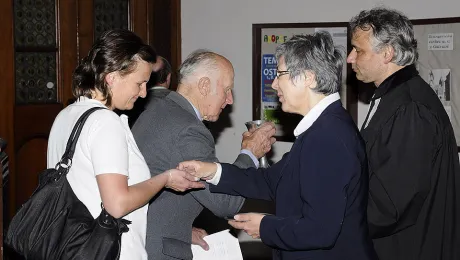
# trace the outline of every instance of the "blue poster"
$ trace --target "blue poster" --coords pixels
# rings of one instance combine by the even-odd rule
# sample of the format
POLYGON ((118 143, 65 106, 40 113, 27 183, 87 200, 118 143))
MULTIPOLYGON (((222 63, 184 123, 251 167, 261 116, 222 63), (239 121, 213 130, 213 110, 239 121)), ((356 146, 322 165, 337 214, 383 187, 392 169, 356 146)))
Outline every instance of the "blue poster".
POLYGON ((261 86, 261 90, 262 102, 278 102, 277 94, 275 90, 271 88, 272 83, 276 76, 277 62, 274 54, 264 54, 262 57, 261 86))

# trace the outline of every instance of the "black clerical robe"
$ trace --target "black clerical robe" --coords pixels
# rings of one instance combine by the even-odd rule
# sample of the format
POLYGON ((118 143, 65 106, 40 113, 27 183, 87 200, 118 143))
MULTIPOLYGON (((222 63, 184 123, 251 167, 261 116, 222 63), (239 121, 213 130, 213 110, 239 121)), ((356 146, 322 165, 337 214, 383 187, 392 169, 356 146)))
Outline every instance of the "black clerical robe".
POLYGON ((369 185, 368 218, 370 233, 380 260, 460 260, 460 169, 455 136, 449 119, 438 97, 426 82, 419 76, 415 66, 410 65, 389 76, 377 89, 371 102, 380 99, 378 106, 368 125, 362 131, 368 155, 370 175, 369 185))

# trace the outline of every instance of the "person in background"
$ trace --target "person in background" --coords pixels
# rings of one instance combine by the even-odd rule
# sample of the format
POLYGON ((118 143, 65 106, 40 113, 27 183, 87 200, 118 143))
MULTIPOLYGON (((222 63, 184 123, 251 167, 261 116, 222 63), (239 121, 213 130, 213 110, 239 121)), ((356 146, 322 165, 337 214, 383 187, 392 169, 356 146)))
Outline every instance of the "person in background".
MULTIPOLYGON (((217 121, 223 109, 228 105, 233 103, 234 72, 232 64, 225 57, 209 51, 199 50, 189 55, 180 67, 179 78, 179 84, 176 92, 172 91, 165 97, 151 100, 132 128, 133 134, 140 149, 149 166, 152 177, 166 170, 175 167, 183 160, 198 159, 211 162, 218 161, 215 154, 215 145, 213 136, 202 121, 217 121)), ((226 217, 238 213, 244 201, 242 197, 211 193, 208 189, 203 189, 180 194, 169 191, 164 191, 150 203, 148 216, 147 249, 150 259, 159 260, 192 259, 191 243, 205 235, 192 233, 192 225, 195 219, 205 207, 219 217, 226 217)), ((259 129, 244 133, 241 148, 241 152, 234 163, 239 168, 258 167, 258 158, 270 150, 275 130, 273 123, 267 123, 259 129)))
POLYGON ((348 56, 347 62, 351 64, 358 80, 375 85, 376 89, 361 132, 366 144, 370 171, 368 211, 369 232, 380 260, 460 260, 460 174, 457 146, 452 126, 442 104, 430 86, 420 77, 415 65, 418 59, 417 42, 414 36, 413 26, 407 17, 398 11, 385 8, 375 8, 362 11, 350 20, 352 50, 348 56))
POLYGON ((169 90, 171 82, 171 75, 172 71, 170 63, 163 57, 158 56, 157 60, 162 64, 159 70, 155 72, 153 72, 147 84, 148 90, 147 97, 165 97, 172 90, 169 90))
POLYGON ((276 215, 253 213, 238 214, 228 223, 236 228, 243 230, 254 238, 261 238, 263 243, 275 249, 274 259, 292 260, 297 259, 335 259, 345 259, 362 260, 375 259, 372 243, 368 235, 366 214, 368 187, 368 173, 365 147, 354 121, 343 107, 339 95, 344 57, 338 48, 334 47, 333 40, 329 33, 321 31, 310 35, 296 35, 276 48, 276 58, 278 62, 277 75, 272 84, 272 88, 276 90, 284 112, 302 115, 303 118, 294 130, 296 139, 289 153, 285 154, 282 159, 267 169, 241 169, 232 165, 195 161, 180 162, 179 169, 187 171, 193 175, 208 180, 211 192, 239 195, 249 198, 269 200, 274 200, 276 205, 276 215))
POLYGON ((73 164, 67 176, 68 181, 77 197, 88 209, 95 219, 100 213, 102 203, 107 212, 116 218, 124 218, 131 221, 128 232, 122 235, 120 259, 147 260, 145 247, 147 216, 147 203, 165 187, 177 191, 184 191, 194 188, 201 188, 205 186, 195 181, 194 177, 184 172, 174 169, 168 170, 151 178, 149 169, 132 136, 126 116, 119 116, 113 112, 114 109, 131 110, 136 99, 146 97, 146 84, 155 65, 156 53, 151 47, 143 43, 138 36, 127 30, 109 30, 97 39, 88 54, 74 72, 72 91, 77 100, 59 113, 54 122, 49 137, 47 159, 48 168, 54 167, 60 160, 66 148, 67 141, 76 122, 83 113, 93 107, 107 108, 95 112, 87 119, 79 137, 73 159, 73 164))

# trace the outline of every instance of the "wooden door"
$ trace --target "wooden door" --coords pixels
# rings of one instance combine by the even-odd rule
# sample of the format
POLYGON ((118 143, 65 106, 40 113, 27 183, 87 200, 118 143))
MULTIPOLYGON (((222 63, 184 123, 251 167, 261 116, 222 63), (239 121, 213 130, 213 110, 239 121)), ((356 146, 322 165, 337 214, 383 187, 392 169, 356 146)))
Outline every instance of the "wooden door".
POLYGON ((70 88, 72 71, 77 63, 77 44, 75 40, 77 24, 76 13, 76 0, 7 0, 0 3, 0 19, 3 39, 0 43, 2 66, 0 76, 3 80, 0 90, 0 104, 1 108, 0 121, 0 135, 8 141, 7 152, 10 158, 10 170, 6 208, 11 216, 16 210, 30 195, 37 185, 38 173, 46 167, 46 157, 47 137, 53 121, 58 112, 63 108, 65 101, 69 99, 71 94, 70 88))
MULTIPOLYGON (((87 54, 97 36, 105 30, 113 28, 126 28, 132 30, 148 43, 158 47, 156 51, 170 60, 173 70, 177 70, 181 61, 180 50, 180 0, 1 0, 0 5, 0 29, 2 37, 0 44, 0 77, 2 81, 0 85, 0 137, 8 141, 7 152, 9 159, 10 174, 6 189, 2 190, 4 200, 2 214, 4 227, 18 208, 31 194, 37 185, 38 173, 46 168, 46 152, 48 135, 54 119, 61 109, 65 107, 72 98, 71 87, 72 73, 79 60, 87 54)), ((14 259, 6 255, 5 259, 14 259)))
MULTIPOLYGON (((11 217, 17 209, 30 195, 37 185, 38 173, 46 168, 46 152, 48 135, 54 119, 61 109, 67 105, 72 98, 71 89, 72 73, 79 60, 87 54, 95 38, 106 29, 117 28, 131 29, 147 42, 152 45, 154 33, 152 21, 153 9, 159 2, 169 2, 154 0, 1 0, 0 5, 0 27, 3 38, 0 42, 0 77, 2 81, 0 88, 0 136, 8 141, 7 152, 10 158, 10 177, 6 202, 7 218, 11 217)), ((177 18, 179 9, 169 9, 164 12, 175 12, 177 18)), ((179 1, 174 0, 175 6, 181 5, 179 1)), ((169 21, 165 26, 172 26, 169 21)), ((167 56, 172 57, 169 50, 167 56)))

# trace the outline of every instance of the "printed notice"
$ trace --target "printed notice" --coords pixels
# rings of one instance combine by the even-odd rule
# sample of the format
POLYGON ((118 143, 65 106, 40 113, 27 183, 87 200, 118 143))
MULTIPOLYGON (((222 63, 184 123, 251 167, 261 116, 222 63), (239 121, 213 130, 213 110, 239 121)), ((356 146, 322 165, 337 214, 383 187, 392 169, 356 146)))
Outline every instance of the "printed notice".
POLYGON ((277 74, 277 61, 274 54, 264 54, 262 58, 262 73, 261 71, 262 78, 261 80, 262 84, 261 89, 262 101, 265 102, 277 102, 278 98, 277 93, 271 86, 277 74))
POLYGON ((454 37, 454 33, 436 33, 434 34, 428 34, 428 50, 434 50, 432 51, 439 50, 453 50, 454 37))
POLYGON ((238 239, 229 233, 229 229, 223 231, 212 234, 203 238, 208 243, 209 247, 208 251, 203 250, 200 246, 196 245, 192 245, 193 260, 217 260, 215 259, 224 260, 243 260, 242 254, 239 243, 238 239))

